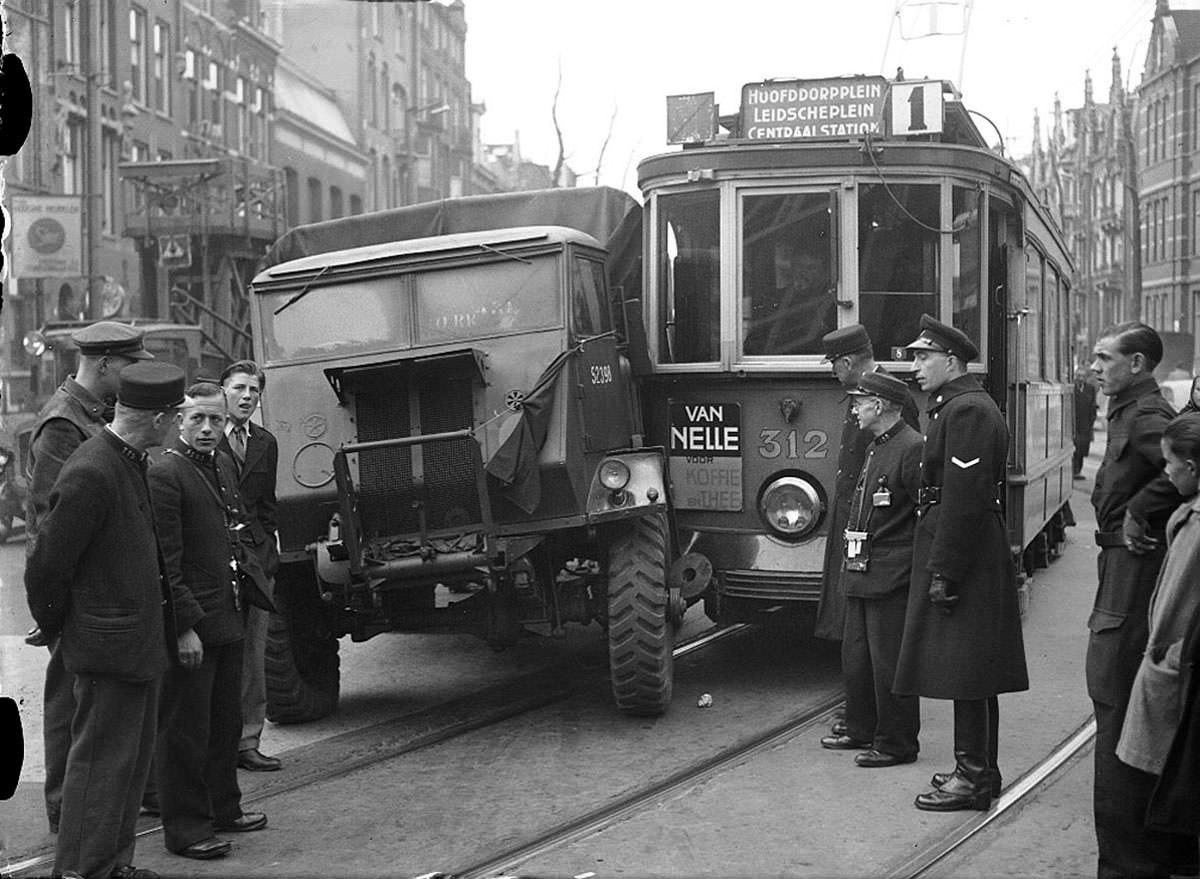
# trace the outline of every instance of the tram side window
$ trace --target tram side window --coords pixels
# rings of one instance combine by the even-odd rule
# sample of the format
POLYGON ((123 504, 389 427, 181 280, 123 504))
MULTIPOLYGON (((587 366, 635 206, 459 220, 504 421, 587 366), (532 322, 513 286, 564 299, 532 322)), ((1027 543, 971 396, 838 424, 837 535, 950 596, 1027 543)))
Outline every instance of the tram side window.
POLYGON ((952 230, 954 271, 952 293, 952 324, 982 345, 982 225, 981 221, 982 195, 978 190, 957 187, 953 189, 953 215, 952 230))
POLYGON ((1041 330, 1042 318, 1043 263, 1041 253, 1029 245, 1025 250, 1026 268, 1025 301, 1021 310, 1022 319, 1018 325, 1018 331, 1023 349, 1024 373, 1021 378, 1028 381, 1037 381, 1043 377, 1043 342, 1041 330))
POLYGON ((746 355, 813 355, 822 353, 821 337, 837 327, 836 241, 835 194, 828 192, 746 196, 743 203, 743 259, 742 300, 743 350, 746 355))
POLYGON ((720 323, 720 203, 718 190, 700 191, 661 195, 657 200, 659 335, 659 358, 664 363, 691 363, 719 361, 720 323))
POLYGON ((873 341, 877 360, 893 360, 891 349, 904 346, 919 334, 921 313, 939 314, 939 274, 938 243, 940 235, 940 187, 936 185, 891 183, 886 186, 882 184, 866 184, 859 187, 859 232, 860 321, 867 329, 873 341))

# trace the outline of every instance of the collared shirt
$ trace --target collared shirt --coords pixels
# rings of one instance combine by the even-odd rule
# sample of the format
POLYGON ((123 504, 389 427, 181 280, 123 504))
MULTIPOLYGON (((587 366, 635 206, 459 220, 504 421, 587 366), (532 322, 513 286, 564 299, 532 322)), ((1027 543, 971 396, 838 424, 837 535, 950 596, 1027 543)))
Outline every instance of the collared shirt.
POLYGON ((1110 398, 1107 416, 1108 436, 1104 459, 1097 474, 1092 499, 1099 530, 1105 532, 1121 530, 1126 509, 1139 521, 1155 531, 1162 531, 1168 518, 1183 500, 1163 472, 1164 463, 1160 445, 1163 430, 1176 413, 1161 395, 1158 384, 1151 374, 1138 376, 1126 389, 1110 398))

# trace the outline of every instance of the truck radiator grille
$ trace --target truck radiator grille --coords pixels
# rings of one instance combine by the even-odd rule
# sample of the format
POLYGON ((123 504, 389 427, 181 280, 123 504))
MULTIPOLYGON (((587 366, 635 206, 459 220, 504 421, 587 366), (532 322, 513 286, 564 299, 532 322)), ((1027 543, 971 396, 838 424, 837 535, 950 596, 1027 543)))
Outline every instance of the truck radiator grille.
MULTIPOLYGON (((365 537, 370 538, 415 534, 421 530, 420 513, 424 508, 427 531, 459 529, 482 522, 471 439, 462 439, 407 447, 363 451, 359 455, 359 513, 365 537)), ((473 425, 473 384, 470 370, 453 368, 459 364, 442 362, 438 370, 402 365, 357 387, 355 397, 358 441, 363 442, 466 429, 473 425)))

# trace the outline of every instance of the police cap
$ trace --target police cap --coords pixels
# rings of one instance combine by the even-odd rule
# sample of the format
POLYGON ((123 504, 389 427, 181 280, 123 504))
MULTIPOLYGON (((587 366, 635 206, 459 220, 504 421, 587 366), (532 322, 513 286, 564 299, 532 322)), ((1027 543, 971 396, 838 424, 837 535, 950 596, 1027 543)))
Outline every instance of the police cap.
POLYGON ((966 334, 952 326, 939 321, 928 314, 923 314, 920 320, 921 331, 917 338, 906 346, 907 351, 928 350, 955 355, 964 361, 969 361, 978 356, 978 348, 966 334))
POLYGON ((137 360, 153 359, 153 355, 143 348, 144 331, 129 325, 112 321, 99 321, 72 333, 71 337, 82 355, 95 356, 104 356, 115 355, 137 360))
POLYGON ((909 390, 903 381, 893 376, 883 373, 874 372, 865 374, 860 378, 856 387, 847 391, 848 394, 858 396, 875 396, 902 405, 909 400, 909 390))
POLYGON ((176 365, 163 361, 134 363, 121 370, 119 376, 118 402, 124 406, 137 409, 155 411, 177 407, 183 403, 186 378, 184 371, 176 365))
POLYGON ((826 333, 822 339, 825 355, 824 359, 830 361, 862 349, 871 347, 871 340, 865 327, 860 324, 854 324, 826 333))

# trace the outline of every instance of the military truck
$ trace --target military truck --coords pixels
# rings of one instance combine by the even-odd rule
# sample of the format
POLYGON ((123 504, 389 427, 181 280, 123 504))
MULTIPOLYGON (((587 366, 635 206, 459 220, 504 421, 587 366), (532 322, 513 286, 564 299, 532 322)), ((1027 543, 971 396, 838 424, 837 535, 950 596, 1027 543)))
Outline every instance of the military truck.
POLYGON ((631 361, 643 361, 637 265, 615 265, 604 246, 635 253, 640 242, 640 208, 629 196, 608 188, 475 196, 298 227, 275 244, 252 283, 254 345, 267 377, 262 421, 279 438, 278 517, 282 561, 267 648, 268 716, 275 722, 300 722, 333 712, 339 695, 339 639, 365 640, 383 632, 472 632, 502 650, 531 628, 559 631, 569 623, 596 623, 607 628, 613 697, 621 711, 638 715, 661 714, 671 701, 673 639, 687 606, 704 587, 695 564, 677 558, 661 448, 645 447, 631 361), (622 292, 609 282, 612 270, 631 283, 622 292))

